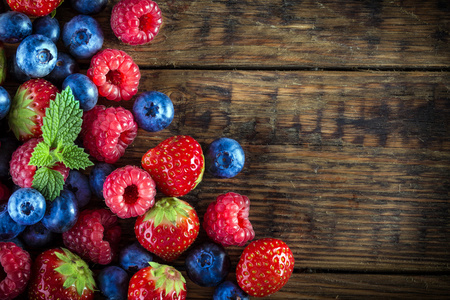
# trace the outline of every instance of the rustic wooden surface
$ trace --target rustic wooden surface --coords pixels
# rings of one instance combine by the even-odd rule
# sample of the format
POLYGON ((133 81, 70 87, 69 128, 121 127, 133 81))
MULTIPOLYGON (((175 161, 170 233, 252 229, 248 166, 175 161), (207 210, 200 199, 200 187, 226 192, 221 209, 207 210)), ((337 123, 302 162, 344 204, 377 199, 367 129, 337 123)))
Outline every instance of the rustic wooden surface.
MULTIPOLYGON (((118 43, 109 26, 109 17, 114 1, 96 18, 100 22, 106 37, 104 47, 119 48, 130 54, 140 66, 142 75, 139 91, 157 90, 168 94, 174 101, 176 116, 169 128, 157 133, 150 133, 140 130, 137 138, 116 165, 140 164, 141 155, 164 139, 175 134, 189 134, 198 140, 205 150, 211 141, 222 136, 238 139, 246 153, 246 163, 243 171, 233 179, 216 179, 206 173, 203 181, 195 190, 183 198, 193 204, 202 217, 208 204, 219 194, 232 191, 247 195, 251 200, 250 219, 256 231, 256 238, 269 237, 280 238, 290 246, 296 260, 294 273, 287 285, 268 299, 448 299, 450 290, 450 3, 446 0, 301 1, 289 0, 159 0, 165 22, 160 33, 150 45, 129 46, 118 43)), ((199 288, 188 280, 188 299, 212 299, 213 288, 199 288)), ((124 245, 134 239, 132 228, 134 220, 122 220, 124 245)), ((63 22, 75 15, 68 4, 63 4, 58 13, 63 22)), ((231 246, 228 250, 234 267, 243 248, 231 246)), ((132 107, 132 101, 115 103, 100 99, 100 104, 132 107)), ((173 264, 184 272, 183 256, 173 264)), ((95 199, 91 205, 105 207, 101 199, 95 199)), ((202 230, 196 244, 208 239, 202 230)), ((12 91, 15 82, 6 84, 12 91)), ((82 63, 84 73, 89 61, 82 63)))

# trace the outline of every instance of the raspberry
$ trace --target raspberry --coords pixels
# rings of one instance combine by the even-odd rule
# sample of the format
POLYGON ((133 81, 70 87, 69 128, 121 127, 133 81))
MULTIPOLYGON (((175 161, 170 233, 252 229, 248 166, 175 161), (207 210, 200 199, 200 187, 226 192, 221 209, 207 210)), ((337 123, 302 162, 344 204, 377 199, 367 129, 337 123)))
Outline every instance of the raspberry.
MULTIPOLYGON (((36 171, 36 166, 30 165, 28 164, 33 152, 36 145, 44 139, 41 138, 32 138, 16 149, 12 155, 10 163, 10 172, 13 182, 17 185, 23 188, 27 188, 31 187, 34 175, 36 171)), ((65 181, 69 174, 69 169, 61 163, 57 163, 52 169, 60 172, 63 176, 65 181)))
POLYGON ((150 0, 122 0, 115 5, 112 11, 111 18, 111 27, 115 35, 123 42, 130 45, 140 45, 148 43, 153 40, 158 33, 162 23, 161 11, 157 4, 150 0))
POLYGON ((125 153, 125 149, 133 142, 137 134, 137 125, 131 112, 121 107, 98 108, 94 107, 92 114, 85 114, 87 122, 85 129, 83 143, 84 147, 88 150, 91 155, 100 161, 104 161, 108 163, 115 163, 125 153))
POLYGON ((111 210, 114 213, 121 218, 128 218, 142 215, 154 205, 156 192, 155 183, 149 174, 145 171, 135 166, 127 166, 116 169, 105 180, 103 188, 103 193, 106 204, 111 210))
POLYGON ((92 57, 89 69, 87 71, 87 75, 94 83, 98 87, 98 91, 101 96, 105 97, 109 100, 117 101, 124 100, 130 100, 137 92, 141 75, 138 66, 129 55, 123 51, 115 49, 104 49, 92 57))
POLYGON ((109 264, 117 254, 121 233, 121 229, 118 223, 117 217, 113 213, 106 209, 82 210, 75 225, 68 231, 62 233, 64 245, 70 250, 77 253, 84 259, 103 265, 109 264))
POLYGON ((248 220, 250 204, 250 201, 248 197, 235 193, 228 193, 218 196, 215 202, 211 203, 208 207, 204 217, 204 221, 203 225, 209 237, 216 242, 226 246, 236 245, 237 246, 243 246, 247 241, 251 240, 255 237, 255 233, 249 220, 248 220))
POLYGON ((24 291, 30 278, 31 268, 31 259, 29 253, 12 242, 0 242, 0 263, 2 267, 0 270, 0 299, 12 299, 16 297, 24 291))

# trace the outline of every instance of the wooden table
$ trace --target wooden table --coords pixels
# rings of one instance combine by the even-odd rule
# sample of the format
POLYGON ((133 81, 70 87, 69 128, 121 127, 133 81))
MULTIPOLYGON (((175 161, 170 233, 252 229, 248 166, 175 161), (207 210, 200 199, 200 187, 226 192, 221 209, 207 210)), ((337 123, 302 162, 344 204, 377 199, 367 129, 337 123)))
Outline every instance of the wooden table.
MULTIPOLYGON (((202 220, 208 204, 220 194, 231 191, 247 195, 251 201, 250 219, 256 232, 256 238, 271 237, 282 239, 290 246, 296 259, 294 273, 287 285, 268 299, 449 299, 450 292, 450 2, 443 0, 422 1, 414 0, 311 1, 307 0, 159 0, 165 22, 159 34, 151 44, 143 46, 121 45, 110 29, 109 18, 115 0, 97 18, 105 34, 104 48, 117 48, 126 51, 139 64, 142 76, 139 92, 155 90, 166 93, 174 101, 176 116, 169 128, 157 133, 149 133, 140 129, 136 139, 116 165, 139 164, 142 155, 165 138, 178 134, 192 135, 206 149, 214 139, 224 136, 238 140, 247 154, 244 170, 233 179, 217 179, 206 173, 200 186, 183 198, 193 204, 202 220)), ((199 287, 188 280, 188 299, 211 299, 213 289, 199 287)), ((134 239, 133 220, 122 220, 124 245, 134 239)), ((76 14, 67 3, 58 12, 63 23, 76 14)), ((234 268, 243 248, 229 247, 228 251, 234 268)), ((132 101, 115 103, 101 99, 100 104, 132 107, 132 101)), ((195 244, 208 240, 203 228, 195 244)), ((184 255, 173 264, 183 271, 184 255)), ((85 74, 89 61, 80 63, 85 74)), ((92 205, 105 206, 97 198, 92 205)))

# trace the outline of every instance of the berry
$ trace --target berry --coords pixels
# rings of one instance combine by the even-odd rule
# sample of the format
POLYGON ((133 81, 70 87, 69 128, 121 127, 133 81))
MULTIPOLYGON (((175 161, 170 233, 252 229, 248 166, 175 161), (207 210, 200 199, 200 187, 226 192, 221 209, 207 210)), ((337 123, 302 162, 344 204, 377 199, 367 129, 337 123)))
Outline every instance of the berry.
POLYGON ((66 77, 79 71, 79 67, 77 62, 71 55, 64 52, 58 51, 58 56, 56 64, 54 69, 44 78, 57 85, 60 86, 66 77))
POLYGON ((87 15, 77 15, 64 25, 62 32, 62 40, 65 47, 68 48, 70 53, 77 59, 86 59, 90 58, 102 48, 104 40, 104 34, 97 20, 87 15))
POLYGON ((29 280, 30 280, 31 268, 31 259, 29 253, 18 246, 14 243, 10 242, 0 242, 0 262, 2 269, 0 269, 0 273, 3 273, 0 279, 0 299, 14 299, 24 291, 29 280))
POLYGON ((44 16, 50 14, 53 10, 57 8, 63 0, 43 0, 39 1, 31 0, 20 0, 22 1, 14 0, 7 0, 8 5, 10 6, 11 10, 20 12, 24 13, 29 16, 37 16, 35 17, 44 16))
POLYGON ((40 221, 43 217, 45 213, 46 207, 46 203, 45 199, 40 192, 35 189, 31 188, 21 188, 13 192, 8 201, 8 212, 10 216, 13 220, 19 224, 24 225, 31 225, 36 223, 40 221))
POLYGON ((26 227, 25 225, 21 225, 15 222, 10 216, 8 212, 8 207, 7 203, 2 203, 4 204, 0 204, 0 241, 5 241, 10 240, 14 238, 20 234, 26 227))
POLYGON ((170 98, 166 95, 160 92, 153 91, 151 92, 144 92, 137 97, 134 103, 132 111, 138 126, 146 131, 155 132, 162 130, 170 125, 174 117, 174 107, 170 98))
POLYGON ((70 3, 73 9, 75 9, 78 13, 88 15, 98 14, 99 13, 105 9, 108 3, 108 0, 70 0, 70 3))
POLYGON ((43 123, 43 117, 45 116, 46 110, 49 106, 51 101, 55 99, 56 95, 59 91, 58 88, 48 81, 43 79, 31 79, 20 85, 12 101, 12 106, 9 115, 9 124, 10 128, 14 133, 17 138, 21 141, 29 140, 30 138, 43 136, 41 128, 43 123))
POLYGON ((209 242, 205 242, 190 250, 185 260, 186 271, 189 278, 196 284, 205 287, 214 287, 220 284, 225 279, 229 272, 231 263, 228 255, 222 246, 209 242))
POLYGON ((80 214, 76 224, 70 230, 63 233, 63 240, 64 244, 68 249, 77 253, 83 258, 92 262, 104 265, 109 264, 117 254, 121 233, 121 229, 118 223, 117 218, 113 213, 106 209, 83 210, 80 214))
POLYGON ((46 76, 52 71, 56 64, 57 58, 57 48, 54 42, 49 38, 43 35, 37 34, 33 34, 26 37, 18 46, 16 52, 16 62, 19 69, 28 76, 32 78, 40 78, 46 76))
POLYGON ((31 79, 31 77, 25 74, 17 65, 16 57, 16 53, 12 53, 8 59, 7 63, 8 75, 11 78, 17 81, 22 83, 31 79))
POLYGON ((98 287, 102 294, 109 300, 126 300, 129 280, 129 276, 127 272, 121 268, 117 266, 108 266, 100 271, 97 277, 98 287))
POLYGON ((248 300, 250 299, 248 294, 243 291, 239 286, 238 284, 231 281, 224 281, 218 286, 216 288, 213 295, 213 300, 238 300, 236 299, 243 300, 248 300))
MULTIPOLYGON (((16 149, 12 155, 10 163, 10 174, 14 183, 20 187, 24 188, 28 188, 32 186, 32 182, 36 171, 36 166, 30 165, 29 164, 30 159, 35 148, 38 143, 42 141, 42 138, 34 138, 29 140, 22 145, 16 149)), ((59 172, 63 175, 65 181, 69 173, 69 169, 61 163, 57 163, 51 169, 55 170, 59 172)))
POLYGON ((9 188, 1 182, 0 183, 0 202, 4 202, 8 200, 11 194, 11 192, 9 188))
POLYGON ((248 197, 235 193, 230 193, 219 195, 216 200, 209 205, 206 213, 205 213, 203 225, 209 237, 216 242, 221 244, 226 247, 234 245, 239 246, 243 246, 247 241, 251 240, 255 237, 255 233, 249 220, 248 220, 250 205, 250 201, 248 197))
POLYGON ((2 42, 0 42, 0 84, 3 84, 6 78, 7 72, 7 59, 5 54, 5 50, 4 46, 2 42))
POLYGON ((21 12, 12 11, 8 11, 0 14, 0 41, 7 43, 18 43, 22 41, 26 37, 32 34, 32 23, 29 17, 21 12))
POLYGON ((31 248, 40 248, 45 246, 49 244, 54 238, 55 234, 45 227, 42 222, 38 222, 38 223, 28 226, 25 229, 21 234, 21 237, 27 246, 31 248))
POLYGON ((79 214, 79 210, 77 204, 75 196, 72 192, 67 190, 63 190, 58 197, 57 197, 47 205, 47 209, 41 223, 48 229, 53 232, 62 233, 67 231, 74 226, 77 220, 79 214))
POLYGON ((0 87, 0 120, 4 118, 9 112, 11 105, 11 99, 9 94, 6 90, 6 89, 1 86, 0 87))
POLYGON ((122 268, 129 273, 132 274, 136 273, 139 270, 148 266, 149 262, 153 261, 153 256, 138 242, 136 241, 121 249, 119 256, 119 263, 122 268))
POLYGON ((242 148, 238 142, 232 139, 223 137, 215 140, 211 143, 205 155, 206 167, 209 173, 216 177, 221 178, 230 178, 236 176, 242 169, 244 165, 245 161, 245 156, 244 152, 242 148))
POLYGON ((90 300, 94 299, 95 283, 92 272, 87 264, 81 258, 65 248, 51 248, 39 254, 33 263, 32 270, 33 275, 29 283, 28 294, 28 299, 39 300, 49 299, 50 294, 53 299, 90 300))
POLYGON ((171 197, 167 197, 160 200, 144 215, 137 218, 134 229, 137 238, 141 245, 149 251, 155 254, 165 260, 170 262, 176 259, 194 242, 198 235, 200 225, 196 210, 188 203, 179 199, 171 197))
POLYGON ((129 283, 128 290, 128 300, 150 300, 154 299, 165 300, 185 300, 187 296, 186 293, 186 281, 180 272, 171 266, 151 262, 149 266, 140 270, 132 276, 129 283))
POLYGON ((90 79, 90 78, 83 74, 78 73, 72 74, 66 77, 62 84, 63 91, 68 85, 71 89, 75 99, 80 102, 80 108, 86 111, 90 110, 97 104, 98 98, 98 91, 97 87, 90 79))
POLYGON ((79 171, 75 170, 70 170, 69 175, 65 182, 64 189, 73 192, 78 208, 86 206, 89 202, 92 194, 89 185, 89 181, 88 177, 79 171))
POLYGON ((185 195, 197 186, 202 179, 204 170, 204 159, 202 149, 200 145, 196 140, 189 136, 178 135, 168 138, 155 147, 149 150, 142 158, 142 167, 149 172, 156 183, 158 190, 169 196, 178 197, 185 195))
POLYGON ((147 211, 154 205, 156 192, 154 181, 147 172, 135 166, 126 165, 127 166, 114 170, 106 179, 104 183, 103 194, 106 204, 111 210, 114 213, 121 218, 127 218, 139 216, 143 214, 147 211))
POLYGON ((156 3, 150 0, 123 0, 114 5, 111 15, 111 28, 118 39, 127 44, 132 45, 140 45, 148 43, 153 40, 158 33, 160 29, 162 22, 161 10, 156 3))
POLYGON ((98 88, 99 94, 109 100, 117 101, 124 100, 129 100, 137 93, 141 74, 138 66, 128 54, 123 51, 115 49, 104 49, 92 57, 87 74, 98 88))
POLYGON ((115 168, 113 165, 106 163, 98 163, 94 165, 94 166, 91 170, 90 174, 89 175, 89 183, 92 193, 97 197, 102 199, 103 197, 103 186, 105 181, 107 177, 115 168))
POLYGON ((59 40, 60 34, 60 27, 59 23, 57 19, 48 15, 41 17, 35 19, 32 24, 33 26, 33 34, 40 34, 45 36, 49 38, 55 43, 59 40))
POLYGON ((137 134, 137 125, 131 112, 121 107, 111 107, 107 108, 97 106, 82 117, 87 123, 82 125, 85 131, 84 135, 83 144, 90 154, 100 161, 104 161, 108 163, 115 163, 125 153, 125 149, 133 142, 137 134))
POLYGON ((236 275, 239 286, 247 293, 251 296, 258 297, 264 297, 273 294, 282 288, 288 281, 293 271, 294 265, 294 258, 291 250, 284 242, 278 239, 270 238, 264 238, 252 242, 246 247, 241 255, 240 259, 236 268, 236 275))
POLYGON ((18 148, 19 144, 19 143, 16 138, 15 138, 11 136, 6 136, 8 137, 0 137, 0 179, 5 180, 9 179, 10 175, 9 173, 11 156, 12 156, 13 152, 18 148))

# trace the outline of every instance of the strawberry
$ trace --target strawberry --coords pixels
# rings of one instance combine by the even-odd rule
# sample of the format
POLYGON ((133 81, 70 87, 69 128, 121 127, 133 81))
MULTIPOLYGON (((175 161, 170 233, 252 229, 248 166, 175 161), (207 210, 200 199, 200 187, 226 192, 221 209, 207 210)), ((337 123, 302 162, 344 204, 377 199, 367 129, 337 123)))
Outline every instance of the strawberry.
POLYGON ((38 300, 41 299, 64 299, 68 300, 83 299, 83 300, 94 299, 94 295, 95 283, 92 272, 89 268, 85 261, 65 248, 54 248, 45 251, 38 255, 33 264, 32 272, 33 276, 30 280, 28 291, 28 299, 38 300))
POLYGON ((264 297, 275 293, 285 285, 289 279, 293 271, 294 265, 294 258, 291 250, 284 242, 278 239, 270 238, 264 238, 252 242, 246 247, 241 255, 240 259, 236 268, 236 275, 239 286, 247 293, 251 296, 258 297, 264 297))
POLYGON ((186 282, 181 273, 171 266, 159 264, 154 262, 149 262, 150 266, 144 268, 135 273, 130 280, 128 290, 128 300, 150 300, 154 299, 167 300, 182 300, 186 299, 186 282))
POLYGON ((198 216, 194 208, 185 201, 172 197, 167 197, 160 200, 145 214, 137 218, 134 229, 138 240, 144 248, 169 262, 174 260, 192 244, 198 235, 200 225, 198 216))
POLYGON ((185 195, 197 186, 201 181, 203 176, 205 165, 203 153, 201 146, 195 139, 189 136, 180 135, 168 138, 155 147, 149 150, 142 158, 141 165, 151 176, 155 181, 157 188, 162 192, 168 196, 179 197, 185 195))
POLYGON ((49 14, 59 6, 64 0, 6 0, 11 9, 11 10, 20 12, 25 14, 29 16, 36 16, 34 17, 44 16, 49 14))
POLYGON ((42 132, 41 128, 43 123, 43 117, 45 116, 46 110, 49 106, 51 101, 55 99, 56 95, 59 91, 57 87, 45 79, 40 78, 28 80, 19 87, 12 101, 11 108, 9 114, 9 126, 19 141, 26 141, 34 137, 38 137, 42 136, 42 132))

